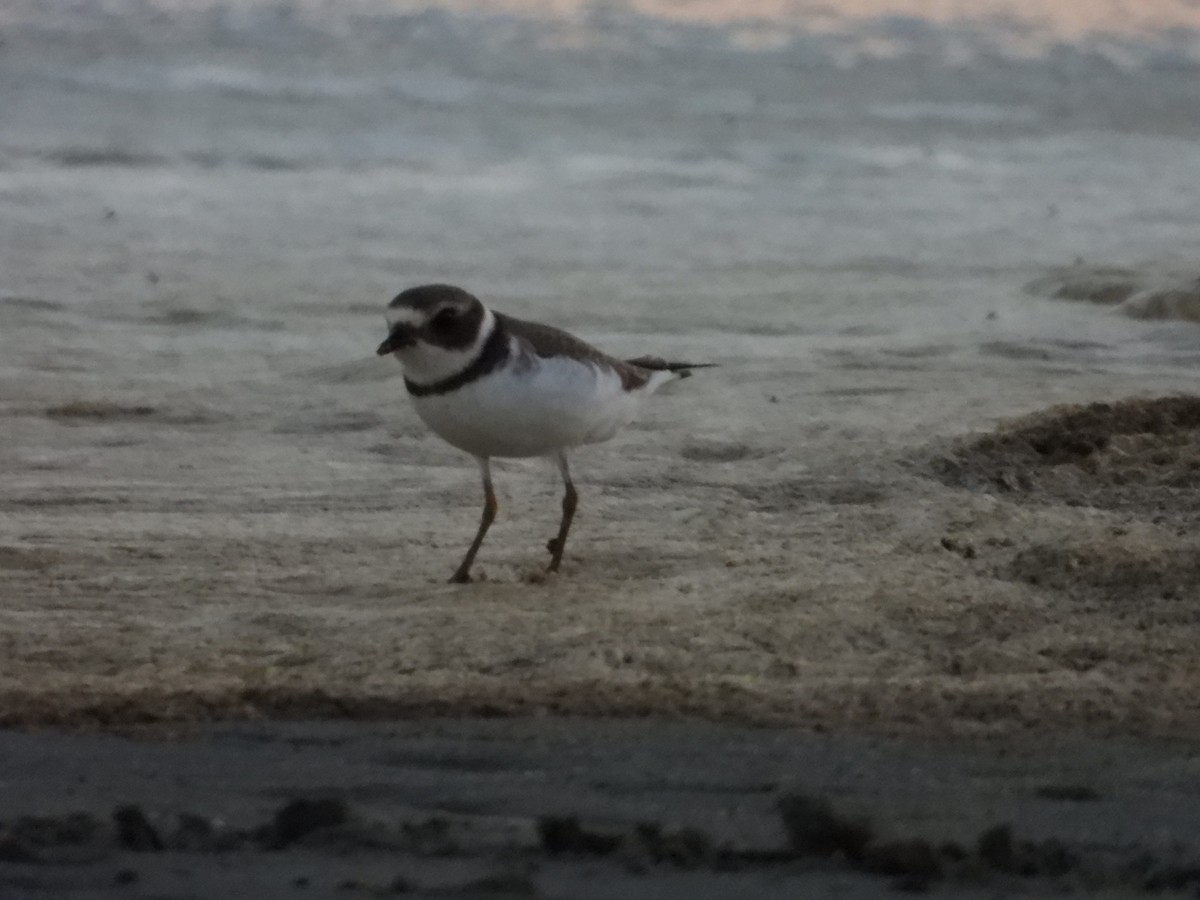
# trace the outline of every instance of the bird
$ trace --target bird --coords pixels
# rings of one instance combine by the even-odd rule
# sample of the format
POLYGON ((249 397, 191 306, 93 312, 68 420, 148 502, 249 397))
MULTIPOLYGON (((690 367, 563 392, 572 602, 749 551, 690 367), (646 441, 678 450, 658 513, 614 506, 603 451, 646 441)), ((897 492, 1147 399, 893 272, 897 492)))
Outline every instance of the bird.
POLYGON ((690 376, 693 369, 712 367, 711 363, 671 362, 651 355, 625 360, 614 358, 564 330, 493 311, 467 290, 448 284, 424 284, 401 291, 386 307, 387 336, 377 348, 378 356, 393 355, 401 364, 405 387, 420 419, 443 440, 474 457, 480 469, 485 501, 478 529, 450 583, 468 583, 473 562, 498 511, 491 473, 492 458, 549 457, 555 461, 564 484, 559 532, 546 544, 551 556, 548 571, 558 573, 578 500, 568 464, 568 452, 587 444, 606 441, 634 419, 643 401, 669 382, 690 376))

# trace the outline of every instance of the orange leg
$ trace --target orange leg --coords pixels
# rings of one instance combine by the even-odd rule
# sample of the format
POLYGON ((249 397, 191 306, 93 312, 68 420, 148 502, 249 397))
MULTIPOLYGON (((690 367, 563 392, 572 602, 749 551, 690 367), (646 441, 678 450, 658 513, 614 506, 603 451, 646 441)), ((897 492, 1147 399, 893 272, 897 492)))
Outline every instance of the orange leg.
POLYGON ((469 573, 471 566, 488 530, 495 518, 498 509, 498 505, 493 489, 490 471, 490 461, 486 458, 480 458, 479 462, 482 475, 485 498, 485 503, 479 527, 477 532, 460 565, 450 580, 451 583, 469 583, 471 579, 469 573))
POLYGON ((557 536, 548 542, 548 549, 553 555, 547 571, 557 572, 559 568, 565 547, 567 537, 577 504, 577 492, 571 480, 565 453, 560 452, 556 458, 564 481, 565 491, 562 502, 562 518, 557 536))

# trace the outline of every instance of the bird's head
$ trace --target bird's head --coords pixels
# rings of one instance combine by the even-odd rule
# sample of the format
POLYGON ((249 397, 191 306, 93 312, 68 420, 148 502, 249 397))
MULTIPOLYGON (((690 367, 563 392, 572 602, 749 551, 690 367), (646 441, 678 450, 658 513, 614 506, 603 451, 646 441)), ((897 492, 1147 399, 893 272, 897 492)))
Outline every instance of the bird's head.
POLYGON ((485 310, 481 302, 471 294, 459 288, 447 285, 434 284, 410 288, 397 295, 389 304, 385 314, 389 335, 378 347, 377 354, 401 353, 419 344, 427 344, 447 350, 463 350, 469 348, 478 336, 483 323, 485 310))
POLYGON ((395 354, 405 368, 406 373, 423 381, 440 379, 461 370, 473 357, 493 326, 492 315, 475 296, 460 288, 440 283, 409 288, 390 301, 385 314, 389 333, 377 349, 378 355, 395 354))

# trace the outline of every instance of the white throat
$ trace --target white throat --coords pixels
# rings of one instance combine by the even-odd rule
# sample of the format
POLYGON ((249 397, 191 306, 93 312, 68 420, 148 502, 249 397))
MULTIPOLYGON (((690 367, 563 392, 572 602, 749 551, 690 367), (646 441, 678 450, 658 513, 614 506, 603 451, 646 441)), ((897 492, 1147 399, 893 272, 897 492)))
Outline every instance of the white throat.
POLYGON ((395 355, 400 361, 407 379, 420 385, 429 385, 457 375, 469 367, 480 354, 484 345, 492 334, 496 324, 494 314, 485 307, 479 330, 473 342, 465 348, 451 350, 421 341, 397 351, 395 355))

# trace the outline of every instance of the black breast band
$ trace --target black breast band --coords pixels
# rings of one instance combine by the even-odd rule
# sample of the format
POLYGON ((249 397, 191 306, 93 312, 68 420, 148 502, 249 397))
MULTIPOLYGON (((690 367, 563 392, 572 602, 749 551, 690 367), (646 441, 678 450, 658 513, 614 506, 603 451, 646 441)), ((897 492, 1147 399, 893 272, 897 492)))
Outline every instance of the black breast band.
POLYGON ((491 372, 506 361, 509 356, 509 345, 508 336, 499 321, 495 321, 492 332, 476 357, 468 366, 458 373, 436 382, 428 384, 419 384, 405 378, 405 384, 408 391, 413 397, 423 397, 448 393, 464 386, 491 372))

